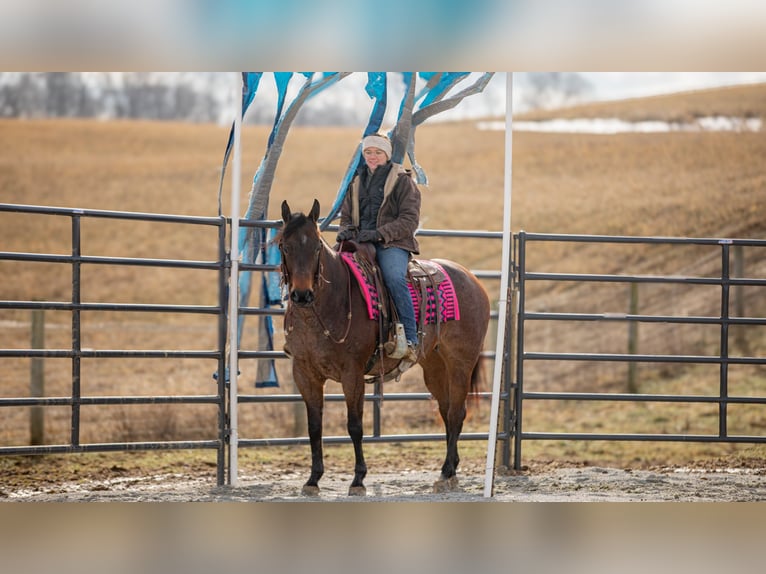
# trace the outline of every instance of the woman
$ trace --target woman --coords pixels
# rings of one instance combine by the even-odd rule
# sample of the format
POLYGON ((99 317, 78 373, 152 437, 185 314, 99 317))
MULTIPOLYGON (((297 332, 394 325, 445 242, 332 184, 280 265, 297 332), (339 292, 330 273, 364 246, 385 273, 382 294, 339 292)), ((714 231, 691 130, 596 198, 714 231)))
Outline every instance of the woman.
MULTIPOLYGON (((364 160, 349 186, 341 211, 341 218, 337 242, 354 239, 358 242, 369 242, 375 245, 378 264, 404 330, 407 341, 407 348, 403 359, 413 364, 417 361, 418 336, 414 310, 406 278, 408 262, 411 254, 419 254, 419 247, 414 235, 419 225, 421 199, 419 190, 409 172, 400 165, 391 162, 392 148, 390 140, 385 135, 375 134, 363 138, 362 151, 364 160)), ((391 355, 394 359, 402 357, 391 355)))

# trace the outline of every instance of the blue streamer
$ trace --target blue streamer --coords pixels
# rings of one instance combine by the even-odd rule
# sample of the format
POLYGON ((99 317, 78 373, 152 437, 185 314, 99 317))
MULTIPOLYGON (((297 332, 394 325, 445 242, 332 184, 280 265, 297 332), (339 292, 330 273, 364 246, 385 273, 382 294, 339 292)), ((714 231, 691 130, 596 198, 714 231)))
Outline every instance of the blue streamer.
POLYGON ((293 72, 274 72, 274 76, 278 94, 277 110, 276 111, 274 124, 267 145, 267 150, 272 146, 277 129, 278 121, 281 119, 283 110, 286 93, 288 85, 293 75, 293 72))
MULTIPOLYGON (((242 90, 241 111, 243 119, 247 110, 254 99, 263 72, 243 72, 242 75, 243 86, 242 90)), ((235 122, 233 122, 230 131, 224 155, 221 171, 221 176, 219 184, 218 205, 218 216, 222 215, 221 203, 222 195, 223 183, 227 166, 233 146, 234 140, 235 122)))
MULTIPOLYGON (((447 93, 452 86, 470 74, 470 72, 443 72, 436 85, 425 93, 422 101, 419 107, 421 109, 441 98, 447 93)), ((429 79, 435 74, 431 73, 422 73, 419 75, 425 79, 429 79)))

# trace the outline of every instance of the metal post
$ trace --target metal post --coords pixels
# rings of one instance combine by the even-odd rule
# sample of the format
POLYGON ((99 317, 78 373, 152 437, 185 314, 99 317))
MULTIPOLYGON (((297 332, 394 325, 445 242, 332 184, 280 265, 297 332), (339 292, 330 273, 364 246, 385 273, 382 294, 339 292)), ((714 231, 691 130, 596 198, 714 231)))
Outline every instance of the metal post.
POLYGON ((75 213, 72 217, 72 299, 73 306, 72 313, 72 392, 71 433, 70 442, 73 447, 79 447, 80 406, 81 392, 81 318, 80 314, 81 294, 81 222, 80 215, 75 213))
POLYGON ((375 398, 373 404, 373 437, 381 437, 381 399, 383 395, 383 386, 380 378, 376 378, 374 385, 374 396, 375 398))
POLYGON ((218 258, 220 267, 219 274, 218 350, 219 354, 217 370, 218 421, 219 435, 219 446, 217 450, 217 486, 223 486, 225 479, 225 461, 227 437, 226 412, 226 348, 228 324, 227 319, 227 298, 226 294, 229 266, 226 257, 226 231, 227 227, 225 217, 221 215, 221 223, 218 229, 218 237, 219 247, 218 258))
MULTIPOLYGON (((734 277, 741 278, 745 278, 743 245, 733 245, 733 252, 734 259, 733 268, 734 277)), ((745 294, 743 285, 735 285, 732 290, 733 292, 735 316, 739 317, 745 317, 745 294)), ((746 330, 743 326, 739 326, 735 329, 734 338, 739 353, 746 355, 750 355, 750 350, 747 339, 745 335, 746 330)))
POLYGON ((519 300, 518 321, 516 339, 516 384, 514 398, 514 470, 521 470, 522 424, 524 353, 525 290, 525 255, 526 239, 525 234, 522 230, 518 236, 519 243, 518 264, 518 282, 519 300))
MULTIPOLYGON (((44 411, 42 406, 38 405, 30 407, 30 445, 37 446, 44 444, 44 411)), ((44 397, 44 357, 32 357, 30 371, 30 397, 44 397)), ((33 309, 31 313, 31 349, 45 349, 44 337, 45 317, 45 309, 33 309)))
MULTIPOLYGON (((634 355, 638 353, 638 321, 629 321, 628 326, 628 347, 627 351, 629 355, 634 355)), ((628 364, 628 369, 627 392, 633 394, 638 393, 637 372, 637 363, 631 360, 628 364)), ((630 284, 630 291, 629 314, 634 315, 638 314, 639 299, 638 284, 634 282, 630 284)))
POLYGON ((730 279, 730 266, 729 261, 730 245, 728 241, 724 240, 721 245, 722 247, 722 273, 721 296, 720 362, 719 421, 719 437, 724 439, 727 435, 728 374, 728 355, 729 305, 730 279))
POLYGON ((518 297, 518 291, 514 284, 511 288, 511 300, 508 329, 508 343, 505 347, 504 356, 504 393, 506 397, 504 402, 503 417, 503 429, 506 437, 503 442, 502 463, 506 468, 510 467, 511 445, 511 438, 513 435, 513 410, 512 406, 513 390, 513 374, 515 371, 515 356, 514 347, 516 339, 515 327, 517 323, 518 297))
POLYGON ((238 318, 239 296, 238 290, 239 276, 239 227, 241 160, 242 93, 243 87, 241 74, 238 74, 238 82, 237 103, 234 126, 234 151, 232 171, 231 206, 231 267, 229 283, 229 334, 230 340, 229 387, 229 482, 230 486, 236 486, 238 481, 238 339, 238 318))
POLYGON ((488 433, 488 444, 485 471, 484 497, 492 497, 494 478, 494 468, 499 410, 499 404, 501 381, 502 361, 505 339, 505 326, 507 322, 509 283, 508 278, 510 271, 508 265, 510 258, 511 229, 512 167, 512 110, 513 74, 507 71, 506 82, 505 153, 504 172, 504 180, 502 266, 499 305, 499 312, 498 331, 497 335, 490 418, 488 433))

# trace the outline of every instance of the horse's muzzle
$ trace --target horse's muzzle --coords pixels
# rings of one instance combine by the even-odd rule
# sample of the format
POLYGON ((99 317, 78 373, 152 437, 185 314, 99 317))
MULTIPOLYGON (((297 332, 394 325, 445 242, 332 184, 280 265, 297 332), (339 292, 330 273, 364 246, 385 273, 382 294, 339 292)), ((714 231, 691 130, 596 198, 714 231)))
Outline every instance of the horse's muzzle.
POLYGON ((307 306, 311 305, 314 301, 315 297, 313 290, 309 289, 300 290, 295 288, 290 294, 290 300, 295 304, 299 306, 307 306))

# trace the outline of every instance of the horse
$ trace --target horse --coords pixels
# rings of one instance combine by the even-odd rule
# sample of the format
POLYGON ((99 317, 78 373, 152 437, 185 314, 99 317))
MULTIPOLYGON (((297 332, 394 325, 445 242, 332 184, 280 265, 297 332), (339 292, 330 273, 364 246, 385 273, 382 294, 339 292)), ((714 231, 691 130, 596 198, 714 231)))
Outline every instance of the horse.
MULTIPOLYGON (((329 379, 340 383, 345 400, 347 413, 347 430, 353 444, 355 456, 354 476, 348 492, 350 496, 367 494, 364 484, 367 468, 362 447, 366 368, 379 343, 379 325, 368 317, 366 304, 339 253, 324 240, 318 225, 320 206, 316 198, 309 213, 292 212, 286 200, 282 204, 282 225, 275 239, 281 253, 282 280, 287 290, 287 309, 284 317, 285 351, 291 358, 294 381, 305 403, 311 452, 311 474, 301 490, 306 497, 319 495, 318 483, 324 472, 322 441, 322 425, 325 381, 329 379)), ((422 367, 425 385, 437 402, 446 433, 446 454, 439 479, 433 484, 436 492, 457 489, 458 441, 466 414, 466 399, 479 377, 479 362, 489 320, 490 306, 487 292, 474 275, 457 263, 444 259, 436 259, 450 278, 463 312, 459 319, 425 327, 418 363, 422 367)), ((395 367, 398 360, 385 357, 384 362, 395 367)))

